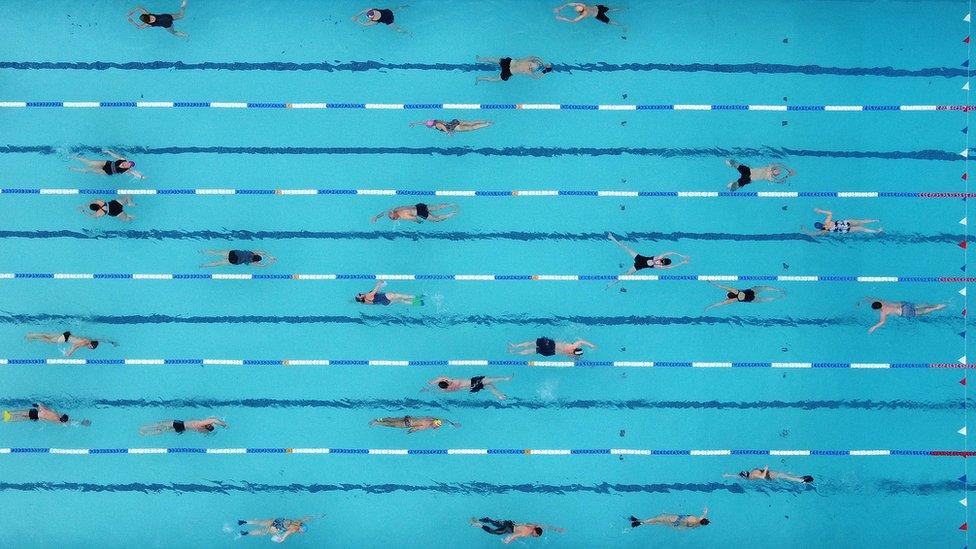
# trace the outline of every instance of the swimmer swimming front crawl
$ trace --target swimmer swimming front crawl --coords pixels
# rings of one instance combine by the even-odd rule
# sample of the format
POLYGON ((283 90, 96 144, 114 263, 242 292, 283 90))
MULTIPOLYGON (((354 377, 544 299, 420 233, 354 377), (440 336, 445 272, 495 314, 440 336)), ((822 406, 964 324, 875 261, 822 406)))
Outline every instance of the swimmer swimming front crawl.
POLYGON ((479 56, 475 59, 481 63, 487 63, 498 64, 500 68, 500 75, 490 77, 482 76, 476 77, 476 85, 482 81, 491 82, 506 81, 510 79, 512 75, 521 74, 537 79, 552 71, 552 65, 535 56, 514 60, 510 57, 500 58, 484 58, 479 56))
POLYGON ((388 417, 371 420, 369 424, 370 427, 377 426, 406 429, 408 434, 424 430, 439 429, 445 422, 457 428, 461 428, 461 424, 450 420, 427 416, 402 416, 400 417, 388 417))
POLYGON ((228 426, 225 422, 215 417, 212 417, 200 420, 167 420, 141 426, 139 430, 141 436, 153 436, 168 432, 174 432, 178 434, 188 431, 196 432, 206 434, 214 432, 216 426, 227 428, 228 426))
MULTIPOLYGON (((497 390, 494 384, 497 382, 506 382, 511 380, 513 376, 499 377, 476 376, 469 378, 450 378, 445 376, 441 376, 428 381, 428 386, 436 386, 441 392, 454 392, 466 389, 472 393, 477 393, 484 389, 487 389, 500 400, 507 399, 506 395, 497 390)), ((421 391, 425 392, 431 388, 427 387, 421 391)))
POLYGON ((598 348, 593 343, 580 339, 572 343, 564 342, 559 342, 547 337, 541 337, 533 341, 528 341, 520 343, 509 343, 508 346, 509 353, 523 355, 537 354, 548 357, 558 354, 566 356, 575 359, 581 358, 584 352, 583 347, 586 346, 594 349, 598 348))
POLYGON ((130 11, 127 16, 128 22, 137 28, 142 29, 148 27, 159 27, 164 28, 173 35, 182 38, 188 37, 187 33, 175 30, 173 27, 173 22, 184 17, 187 4, 187 0, 182 0, 180 6, 179 12, 170 14, 157 14, 151 13, 142 6, 137 6, 130 11), (132 17, 138 10, 142 12, 139 16, 139 23, 135 22, 132 17))
POLYGON ((364 9, 352 16, 352 20, 365 27, 381 24, 388 26, 392 26, 397 32, 406 33, 407 31, 395 23, 395 15, 394 10, 398 11, 409 7, 405 5, 390 9, 370 8, 364 9))
MULTIPOLYGON (((70 417, 66 414, 62 414, 48 407, 41 403, 34 403, 31 408, 24 410, 4 410, 2 413, 3 422, 39 421, 43 421, 60 424, 66 424, 70 422, 70 417)), ((90 420, 84 420, 72 422, 74 424, 87 427, 91 424, 90 420)))
POLYGON ((456 204, 449 204, 447 203, 428 205, 424 203, 416 203, 418 204, 399 206, 379 213, 370 220, 374 223, 384 216, 394 221, 399 220, 412 221, 419 223, 424 221, 437 222, 443 221, 452 217, 459 212, 459 206, 456 204), (431 213, 449 208, 455 211, 441 215, 431 213))
POLYGON ((639 519, 633 516, 630 517, 631 526, 634 528, 643 525, 663 524, 675 528, 695 528, 703 526, 707 526, 711 522, 706 517, 709 509, 706 507, 700 516, 691 515, 669 514, 662 514, 646 519, 639 519))
POLYGON ((778 288, 767 286, 755 286, 748 289, 739 289, 718 284, 709 280, 710 284, 727 292, 727 297, 725 300, 711 304, 704 309, 706 311, 718 307, 729 305, 735 303, 748 303, 753 302, 757 303, 774 301, 782 298, 786 296, 786 292, 778 288), (779 294, 772 296, 767 294, 774 293, 779 294), (764 293, 768 295, 760 295, 764 293))
POLYGON ((900 316, 908 320, 946 308, 947 304, 942 303, 936 304, 915 304, 911 302, 903 301, 897 302, 885 301, 869 297, 861 299, 858 303, 858 307, 863 303, 870 301, 872 309, 876 310, 880 312, 880 317, 879 322, 868 329, 868 333, 872 333, 885 324, 887 320, 888 316, 900 316))
POLYGON ((726 164, 730 167, 737 170, 740 175, 739 179, 729 183, 728 187, 731 191, 735 191, 755 181, 769 181, 775 183, 783 183, 790 177, 796 174, 796 171, 781 163, 773 163, 757 168, 753 168, 739 163, 732 159, 727 159, 726 164))
POLYGON ((748 471, 741 471, 736 474, 724 474, 723 477, 728 478, 741 478, 745 480, 782 480, 799 483, 812 483, 815 479, 810 475, 799 476, 788 473, 774 471, 770 470, 767 464, 763 469, 755 468, 748 471))
POLYGON ((493 122, 484 120, 464 121, 455 118, 449 121, 430 119, 425 121, 411 122, 410 127, 421 125, 452 136, 457 132, 466 132, 480 129, 491 126, 493 122))
POLYGON ((239 531, 241 536, 258 536, 271 535, 274 542, 279 543, 283 542, 292 535, 306 532, 308 523, 314 518, 307 516, 299 519, 287 519, 283 518, 269 519, 246 519, 238 520, 238 526, 257 526, 257 529, 239 531))
POLYGON ((541 537, 546 529, 559 533, 565 532, 564 529, 552 526, 534 523, 519 523, 509 520, 498 520, 487 517, 478 518, 471 518, 469 522, 474 528, 479 528, 488 533, 494 535, 507 535, 501 542, 508 544, 515 540, 522 538, 534 538, 541 537))
POLYGON ((84 347, 93 350, 97 348, 101 342, 106 342, 116 346, 119 344, 109 340, 95 340, 90 338, 75 336, 69 331, 65 331, 60 333, 48 333, 30 332, 26 334, 25 339, 30 342, 37 341, 54 344, 61 344, 66 343, 70 344, 70 348, 64 353, 65 357, 70 357, 79 349, 84 347))

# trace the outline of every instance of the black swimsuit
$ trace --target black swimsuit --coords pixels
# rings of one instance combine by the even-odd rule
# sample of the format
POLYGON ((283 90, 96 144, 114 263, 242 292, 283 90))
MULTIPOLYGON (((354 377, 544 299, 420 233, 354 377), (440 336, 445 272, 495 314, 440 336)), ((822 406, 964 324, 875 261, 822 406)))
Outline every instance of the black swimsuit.
POLYGON ((424 219, 428 219, 430 213, 429 209, 427 205, 423 203, 419 203, 415 205, 416 213, 417 217, 424 219))
POLYGON ((611 19, 606 15, 609 10, 608 6, 601 5, 597 5, 597 9, 598 11, 595 19, 604 23, 609 24, 611 19))
POLYGON ((176 433, 182 433, 186 430, 184 421, 180 420, 173 420, 172 424, 173 428, 176 433))
POLYGON ((654 268, 653 259, 655 258, 651 257, 644 256, 637 254, 634 258, 634 269, 639 270, 647 268, 654 268))
POLYGON ((118 160, 114 161, 106 161, 103 165, 102 170, 108 175, 122 174, 126 172, 130 168, 124 168, 120 165, 126 161, 122 160, 118 160))
POLYGON ((39 412, 38 408, 34 407, 35 408, 31 408, 28 412, 28 418, 32 421, 38 421, 39 419, 39 412))
POLYGON ((743 187, 751 183, 751 168, 745 165, 739 164, 737 170, 741 176, 737 181, 739 188, 743 187))
POLYGON ((536 353, 546 357, 555 355, 556 345, 555 341, 549 338, 543 337, 536 339, 536 353))
POLYGON ((394 14, 392 10, 386 9, 377 9, 373 11, 376 11, 380 13, 380 18, 376 22, 385 24, 390 25, 394 23, 394 14))
POLYGON ((71 336, 71 335, 70 331, 66 331, 64 332, 63 333, 64 341, 67 342, 71 336))
POLYGON ((119 202, 115 200, 111 200, 101 209, 109 215, 113 217, 117 216, 123 212, 123 205, 119 202))
POLYGON ((741 289, 741 293, 744 294, 744 298, 740 301, 745 302, 752 302, 756 299, 756 294, 754 290, 750 289, 742 290, 741 289))
POLYGON ((148 23, 149 26, 167 28, 173 27, 172 26, 174 19, 171 14, 148 14, 155 17, 155 21, 151 23, 148 23))
POLYGON ((470 388, 470 392, 475 393, 480 391, 485 388, 483 381, 486 376, 475 376, 470 379, 471 386, 470 388))
POLYGON ((508 57, 500 59, 499 65, 500 63, 501 72, 500 76, 501 80, 506 81, 512 76, 511 68, 512 58, 508 57))

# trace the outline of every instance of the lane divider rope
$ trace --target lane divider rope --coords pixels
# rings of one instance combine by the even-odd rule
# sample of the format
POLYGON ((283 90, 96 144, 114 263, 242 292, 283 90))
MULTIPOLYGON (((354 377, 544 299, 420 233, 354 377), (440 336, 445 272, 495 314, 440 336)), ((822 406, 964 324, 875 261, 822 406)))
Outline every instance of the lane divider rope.
POLYGON ((845 282, 868 283, 961 283, 976 282, 976 277, 940 276, 864 276, 842 275, 684 275, 553 274, 385 274, 363 273, 328 274, 300 273, 75 273, 49 272, 15 272, 11 273, 0 273, 0 280, 35 280, 42 279, 65 280, 103 280, 107 279, 142 280, 303 280, 326 281, 360 280, 413 281, 469 281, 476 282, 499 281, 555 281, 566 282, 589 281, 670 281, 763 282, 845 282))
POLYGON ((625 361, 563 360, 498 360, 476 359, 435 360, 345 359, 240 359, 218 358, 109 358, 95 359, 73 358, 0 358, 0 365, 145 365, 149 366, 176 365, 201 366, 386 366, 397 367, 450 366, 499 367, 546 367, 561 368, 612 367, 635 368, 694 368, 717 369, 727 368, 816 369, 975 369, 976 364, 967 363, 964 356, 954 363, 909 362, 897 363, 815 362, 779 362, 757 361, 748 362, 684 361, 647 361, 629 360, 625 361))
POLYGON ((37 447, 10 447, 0 449, 0 454, 14 455, 122 455, 195 454, 219 455, 264 454, 349 455, 450 455, 459 456, 482 455, 534 455, 557 456, 599 455, 638 456, 793 456, 830 456, 853 457, 908 456, 975 457, 976 452, 948 450, 866 449, 814 449, 792 450, 768 449, 629 449, 607 448, 539 449, 505 448, 439 448, 417 449, 329 448, 298 448, 276 447, 234 448, 171 447, 161 448, 59 448, 37 447))
POLYGON ((317 110, 550 110, 563 111, 754 111, 825 112, 911 112, 934 111, 968 111, 976 107, 972 105, 915 105, 893 104, 869 105, 790 105, 738 104, 570 104, 548 103, 357 103, 347 102, 310 102, 300 103, 278 102, 225 102, 203 101, 0 101, 0 108, 201 108, 224 109, 294 109, 317 110))
POLYGON ((427 196, 454 197, 589 197, 612 198, 835 198, 932 198, 955 199, 976 198, 976 193, 960 192, 904 192, 882 191, 655 191, 613 190, 421 190, 399 189, 344 189, 340 188, 296 189, 200 188, 144 189, 17 188, 0 188, 0 195, 39 195, 52 196, 75 195, 147 195, 192 196, 266 195, 289 196, 427 196))

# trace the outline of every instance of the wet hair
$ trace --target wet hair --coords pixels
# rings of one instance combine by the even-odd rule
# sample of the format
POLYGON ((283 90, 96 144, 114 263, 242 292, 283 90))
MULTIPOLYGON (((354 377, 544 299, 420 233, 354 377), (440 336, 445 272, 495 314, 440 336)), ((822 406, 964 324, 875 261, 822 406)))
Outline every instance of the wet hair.
POLYGON ((61 423, 67 423, 69 420, 69 416, 66 414, 62 414, 59 419, 61 423))
POLYGON ((662 265, 669 265, 673 262, 672 261, 670 258, 664 257, 666 258, 662 258, 661 261, 662 265))
POLYGON ((706 526, 711 523, 710 522, 707 518, 702 518, 699 523, 702 526, 706 526))
POLYGON ((727 294, 727 298, 730 299, 737 299, 738 297, 738 293, 736 292, 728 292, 727 294))
POLYGON ((815 228, 819 230, 824 230, 825 227, 823 223, 819 222, 815 222, 814 225, 815 228))
POLYGON ((543 530, 541 527, 537 526, 533 529, 535 536, 540 536, 543 534, 543 530))
POLYGON ((356 301, 360 303, 365 303, 365 294, 357 294, 355 298, 356 301))
POLYGON ((882 303, 879 301, 874 301, 871 305, 872 309, 873 309, 877 310, 882 308, 882 303))
POLYGON ((204 426, 205 430, 206 430, 210 432, 214 431, 214 427, 213 424, 208 424, 204 426))
POLYGON ((144 14, 146 13, 139 15, 139 19, 144 23, 150 23, 150 14, 144 14))
POLYGON ((448 388, 450 382, 442 380, 437 383, 438 387, 444 389, 448 388))
POLYGON ((99 343, 97 340, 92 340, 89 345, 89 346, 91 349, 95 349, 98 347, 99 343))
POLYGON ((580 356, 583 355, 583 349, 580 347, 578 347, 573 350, 573 354, 576 356, 580 356))
POLYGON ((545 65, 541 72, 544 74, 551 72, 552 72, 553 69, 551 65, 547 65, 546 67, 545 65))
POLYGON ((812 476, 808 475, 804 475, 802 478, 805 483, 811 483, 815 480, 814 479, 812 476))
POLYGON ((90 203, 88 208, 92 211, 99 211, 103 207, 95 203, 90 203))
POLYGON ((259 262, 263 259, 261 255, 257 254, 253 254, 252 261, 253 262, 259 262))

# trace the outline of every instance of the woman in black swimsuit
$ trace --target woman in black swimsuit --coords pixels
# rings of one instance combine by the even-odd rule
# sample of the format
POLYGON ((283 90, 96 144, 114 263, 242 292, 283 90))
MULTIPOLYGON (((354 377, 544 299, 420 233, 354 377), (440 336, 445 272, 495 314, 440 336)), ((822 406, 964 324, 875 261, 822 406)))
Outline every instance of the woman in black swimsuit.
POLYGON ((476 77, 476 85, 482 81, 491 82, 506 81, 516 74, 521 74, 537 79, 553 71, 552 64, 547 62, 536 56, 532 56, 514 60, 510 57, 498 58, 488 58, 476 56, 476 61, 480 63, 487 63, 496 64, 500 67, 500 72, 499 76, 480 76, 476 77))
POLYGON ((491 121, 480 120, 468 121, 462 121, 458 119, 447 121, 435 119, 431 119, 425 121, 411 122, 410 127, 421 125, 451 135, 457 132, 466 132, 484 128, 492 125, 491 121))
POLYGON ((173 28, 173 22, 184 17, 187 4, 187 0, 182 0, 180 6, 179 12, 171 14, 155 14, 150 12, 141 6, 137 6, 128 13, 128 21, 137 28, 141 29, 149 27, 159 27, 164 28, 169 32, 175 36, 183 38, 189 36, 184 32, 178 31, 173 28), (133 16, 138 10, 142 13, 138 16, 139 22, 133 21, 133 16))
MULTIPOLYGON (((608 238, 629 254, 634 261, 633 266, 620 276, 625 276, 633 274, 643 269, 671 269, 689 263, 690 257, 671 251, 653 256, 644 256, 617 240, 612 233, 608 233, 608 238), (681 258, 681 262, 673 263, 669 256, 676 256, 681 258)), ((609 284, 611 285, 619 281, 617 279, 609 284)))
POLYGON ((127 205, 132 206, 136 205, 129 196, 122 196, 120 200, 111 200, 107 202, 101 199, 94 200, 85 207, 80 208, 80 211, 92 217, 97 218, 107 215, 111 217, 117 217, 121 220, 127 222, 131 221, 135 217, 124 212, 123 207, 127 205))
POLYGON ((710 305, 705 308, 705 311, 718 307, 729 305, 734 303, 769 302, 785 297, 787 293, 783 290, 778 288, 767 286, 757 286, 747 289, 739 289, 731 287, 723 286, 712 281, 708 281, 713 285, 727 292, 725 300, 710 305), (767 295, 761 296, 760 294, 765 292, 767 295), (770 293, 774 293, 778 295, 768 295, 770 293))
POLYGON ((126 174, 139 179, 147 179, 144 175, 134 169, 135 163, 110 150, 105 150, 104 153, 114 158, 114 160, 94 159, 90 159, 77 155, 73 157, 86 165, 84 168, 75 167, 71 167, 70 170, 82 173, 93 173, 110 176, 115 175, 126 174))
POLYGON ((611 21, 607 14, 612 11, 620 11, 621 8, 611 8, 601 4, 593 5, 589 5, 582 3, 570 2, 553 9, 557 20, 572 23, 577 23, 587 18, 592 18, 605 24, 620 25, 618 23, 611 21), (572 19, 563 16, 560 12, 571 6, 577 15, 572 19))
MULTIPOLYGON (((378 24, 382 24, 393 27, 398 32, 404 33, 408 32, 395 23, 395 17, 394 10, 389 9, 371 8, 367 8, 352 16, 352 20, 363 26, 372 26, 378 24)), ((399 6, 393 9, 400 11, 408 6, 399 6)))

